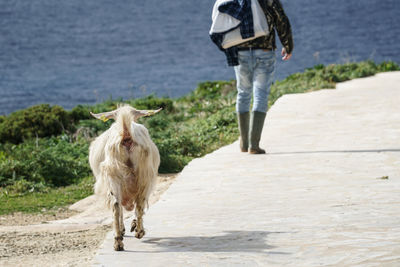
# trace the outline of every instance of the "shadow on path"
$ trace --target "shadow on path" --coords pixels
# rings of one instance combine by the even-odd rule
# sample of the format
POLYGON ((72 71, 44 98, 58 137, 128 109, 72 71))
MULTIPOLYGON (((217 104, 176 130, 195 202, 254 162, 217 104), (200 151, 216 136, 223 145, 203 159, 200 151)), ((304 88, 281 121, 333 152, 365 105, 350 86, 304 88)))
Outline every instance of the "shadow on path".
MULTIPOLYGON (((213 236, 195 236, 173 237, 166 237, 150 238, 142 242, 144 243, 154 245, 155 245, 163 249, 162 251, 152 251, 155 252, 241 252, 271 254, 290 254, 285 252, 267 251, 268 250, 276 248, 267 244, 266 241, 267 236, 271 234, 282 234, 283 232, 248 231, 227 231, 223 235, 213 236)), ((133 251, 125 251, 128 252, 135 252, 133 251)))

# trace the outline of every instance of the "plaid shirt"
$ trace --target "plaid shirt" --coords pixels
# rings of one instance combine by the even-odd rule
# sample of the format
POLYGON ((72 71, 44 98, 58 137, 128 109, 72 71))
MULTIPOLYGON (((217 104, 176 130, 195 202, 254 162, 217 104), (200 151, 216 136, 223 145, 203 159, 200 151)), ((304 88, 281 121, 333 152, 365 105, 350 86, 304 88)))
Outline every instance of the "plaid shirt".
POLYGON ((234 1, 229 1, 219 6, 218 10, 222 13, 227 14, 235 18, 240 21, 241 21, 240 26, 240 30, 242 38, 246 39, 254 36, 253 19, 252 11, 251 6, 251 0, 232 0, 234 1))
MULTIPOLYGON (((246 39, 254 36, 253 18, 251 6, 251 0, 233 0, 225 3, 219 6, 218 10, 223 13, 225 13, 241 21, 240 26, 240 31, 242 38, 246 39)), ((214 33, 210 35, 213 42, 217 45, 219 49, 223 51, 226 55, 229 66, 233 66, 238 65, 238 52, 237 47, 233 47, 226 49, 222 48, 222 44, 223 38, 225 33, 214 33)))
MULTIPOLYGON (((223 39, 223 34, 220 36, 211 36, 211 38, 217 45, 226 55, 229 66, 234 66, 239 65, 238 58, 238 48, 250 47, 254 47, 269 50, 275 50, 276 48, 275 35, 277 31, 278 37, 288 53, 292 53, 294 45, 293 44, 293 40, 290 22, 284 11, 280 0, 258 0, 266 16, 268 22, 270 35, 263 36, 253 40, 225 50, 220 45, 218 46, 218 43, 221 44, 223 39)), ((251 4, 249 0, 247 1, 251 4)))

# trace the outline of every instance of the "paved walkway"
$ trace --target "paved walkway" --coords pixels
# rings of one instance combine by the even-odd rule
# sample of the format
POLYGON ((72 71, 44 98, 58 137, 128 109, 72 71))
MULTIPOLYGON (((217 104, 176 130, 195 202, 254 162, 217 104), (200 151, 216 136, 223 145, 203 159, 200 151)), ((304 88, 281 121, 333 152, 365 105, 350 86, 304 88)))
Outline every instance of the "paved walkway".
POLYGON ((380 74, 374 77, 355 80, 339 84, 337 90, 323 90, 305 94, 287 95, 279 99, 268 114, 261 146, 267 148, 267 155, 251 155, 239 152, 238 142, 222 148, 203 158, 192 161, 184 170, 158 203, 151 207, 144 218, 147 235, 141 240, 134 239, 130 233, 124 240, 125 252, 114 252, 111 232, 95 258, 96 265, 103 266, 400 266, 400 72, 380 74))

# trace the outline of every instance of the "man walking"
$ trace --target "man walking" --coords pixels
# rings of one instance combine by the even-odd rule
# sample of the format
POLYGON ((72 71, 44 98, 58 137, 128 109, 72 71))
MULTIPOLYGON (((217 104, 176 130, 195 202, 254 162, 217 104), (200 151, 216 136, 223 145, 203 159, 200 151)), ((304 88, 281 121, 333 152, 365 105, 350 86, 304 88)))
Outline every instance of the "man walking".
POLYGON ((252 154, 265 154, 265 150, 259 147, 260 139, 268 106, 268 98, 275 68, 275 52, 276 48, 275 35, 276 30, 283 47, 281 52, 283 61, 291 58, 293 47, 293 41, 290 23, 279 0, 258 0, 263 10, 268 22, 269 28, 269 34, 236 46, 238 53, 238 65, 234 66, 237 83, 237 99, 236 108, 240 133, 240 148, 242 152, 248 152, 252 154), (249 112, 252 95, 253 95, 253 103, 251 117, 249 112))

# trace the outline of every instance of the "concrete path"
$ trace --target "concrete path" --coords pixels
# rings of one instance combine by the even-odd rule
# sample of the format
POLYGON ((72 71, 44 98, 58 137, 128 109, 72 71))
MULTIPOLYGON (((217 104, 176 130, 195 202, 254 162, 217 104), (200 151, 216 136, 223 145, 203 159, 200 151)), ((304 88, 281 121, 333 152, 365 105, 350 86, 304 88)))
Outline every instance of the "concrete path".
MULTIPOLYGON (((337 90, 325 90, 304 94, 288 95, 281 97, 268 113, 261 146, 267 148, 267 155, 251 155, 239 152, 238 142, 222 148, 203 158, 192 161, 184 170, 170 188, 147 213, 144 220, 147 234, 141 241, 129 234, 124 238, 125 252, 113 252, 113 233, 109 233, 95 259, 95 265, 100 266, 400 266, 400 72, 393 72, 339 84, 337 90)), ((131 221, 125 221, 127 227, 131 221)))

